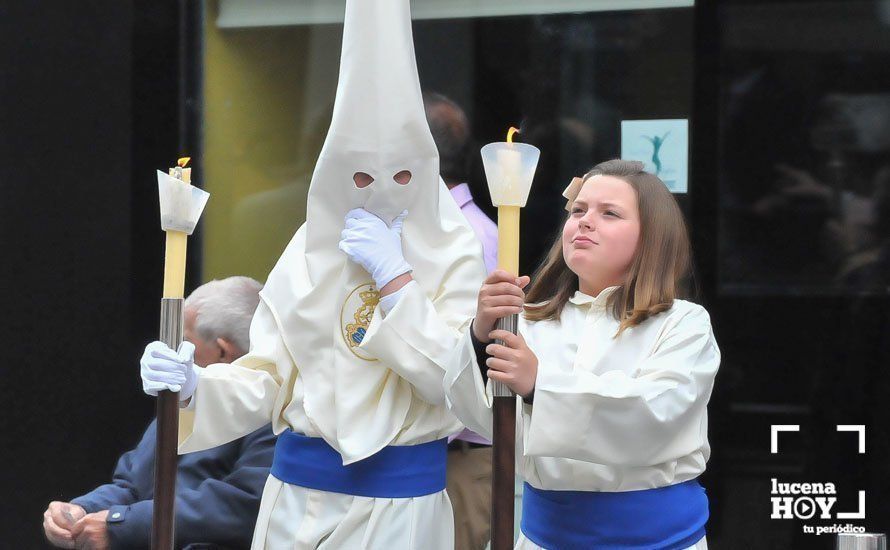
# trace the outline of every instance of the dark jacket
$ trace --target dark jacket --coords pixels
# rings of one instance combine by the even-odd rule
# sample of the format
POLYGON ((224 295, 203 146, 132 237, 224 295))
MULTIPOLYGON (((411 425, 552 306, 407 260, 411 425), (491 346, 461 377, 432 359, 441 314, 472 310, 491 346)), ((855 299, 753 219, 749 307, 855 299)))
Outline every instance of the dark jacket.
MULTIPOLYGON (((191 544, 210 543, 199 547, 249 548, 258 513, 261 495, 272 463, 276 439, 269 425, 244 437, 212 449, 179 456, 175 508, 176 547, 181 548, 191 544)), ((120 456, 111 482, 71 501, 91 513, 109 509, 107 524, 110 548, 146 548, 150 546, 153 499, 154 460, 156 441, 156 421, 152 421, 136 448, 120 456)))

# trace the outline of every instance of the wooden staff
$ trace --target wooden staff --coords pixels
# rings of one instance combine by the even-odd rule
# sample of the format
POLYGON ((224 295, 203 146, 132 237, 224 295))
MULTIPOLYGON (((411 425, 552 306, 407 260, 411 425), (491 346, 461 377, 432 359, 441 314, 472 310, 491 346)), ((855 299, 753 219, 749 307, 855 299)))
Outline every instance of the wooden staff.
MULTIPOLYGON (((516 396, 503 382, 492 381, 493 397, 493 460, 491 529, 491 550, 505 550, 513 548, 515 488, 515 440, 516 396)), ((519 227, 520 206, 498 206, 498 267, 518 277, 519 227)), ((513 314, 498 320, 498 328, 516 334, 518 329, 518 315, 513 314)), ((497 340, 498 344, 504 344, 502 340, 497 340)))

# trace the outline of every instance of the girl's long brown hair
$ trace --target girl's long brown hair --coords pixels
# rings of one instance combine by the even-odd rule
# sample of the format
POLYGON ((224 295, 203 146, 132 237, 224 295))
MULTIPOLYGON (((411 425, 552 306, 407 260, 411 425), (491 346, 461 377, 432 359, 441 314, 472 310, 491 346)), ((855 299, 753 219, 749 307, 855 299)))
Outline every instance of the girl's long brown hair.
MULTIPOLYGON (((690 270, 691 254, 688 232, 682 213, 675 199, 666 186, 656 175, 645 172, 642 162, 614 159, 596 165, 583 178, 584 182, 596 175, 612 176, 627 182, 635 191, 640 218, 640 236, 636 252, 623 282, 608 298, 607 307, 620 324, 616 337, 628 328, 636 326, 648 318, 670 308, 674 299, 680 297, 684 280, 690 270)), ((562 246, 562 230, 560 230, 546 258, 534 273, 531 286, 526 298, 525 315, 528 320, 558 320, 565 305, 578 288, 578 277, 565 262, 562 246)), ((575 196, 568 199, 574 202, 575 196)))

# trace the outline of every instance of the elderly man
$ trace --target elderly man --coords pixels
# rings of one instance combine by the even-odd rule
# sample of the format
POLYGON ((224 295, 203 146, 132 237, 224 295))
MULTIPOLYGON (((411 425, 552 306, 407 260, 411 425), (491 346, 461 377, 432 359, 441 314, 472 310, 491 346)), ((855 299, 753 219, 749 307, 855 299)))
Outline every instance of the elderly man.
MULTIPOLYGON (((180 457, 178 469, 176 504, 176 547, 211 548, 245 548, 249 546, 258 511, 260 499, 273 457, 275 439, 269 425, 217 448, 180 457)), ((51 502, 44 515, 44 530, 49 541, 58 547, 99 549, 110 548, 145 548, 149 547, 153 504, 153 473, 156 437, 156 421, 152 421, 136 448, 124 454, 117 463, 112 481, 70 502, 51 502)), ((231 277, 226 279, 212 281, 196 289, 185 302, 184 337, 194 348, 194 362, 201 367, 213 363, 230 363, 248 352, 251 319, 258 304, 261 284, 247 277, 231 277)))

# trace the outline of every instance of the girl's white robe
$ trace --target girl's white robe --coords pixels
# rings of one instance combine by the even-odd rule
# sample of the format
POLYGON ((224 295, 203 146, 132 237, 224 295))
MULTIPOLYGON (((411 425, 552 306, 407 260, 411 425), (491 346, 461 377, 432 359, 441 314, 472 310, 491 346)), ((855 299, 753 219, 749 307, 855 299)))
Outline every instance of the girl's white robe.
MULTIPOLYGON (((657 488, 694 479, 703 472, 710 453, 707 435, 707 405, 721 358, 705 308, 690 302, 676 299, 672 307, 615 337, 619 323, 604 306, 614 287, 603 291, 596 298, 577 292, 564 307, 559 321, 528 322, 520 315, 519 331, 539 360, 533 404, 517 401, 517 459, 520 475, 533 487, 546 490, 625 491, 657 488)), ((491 387, 484 384, 467 327, 456 352, 449 361, 445 381, 446 397, 454 413, 471 429, 486 437, 492 438, 491 387)), ((523 536, 516 548, 536 548, 534 544, 523 536)), ((694 548, 707 547, 704 538, 694 548)))

